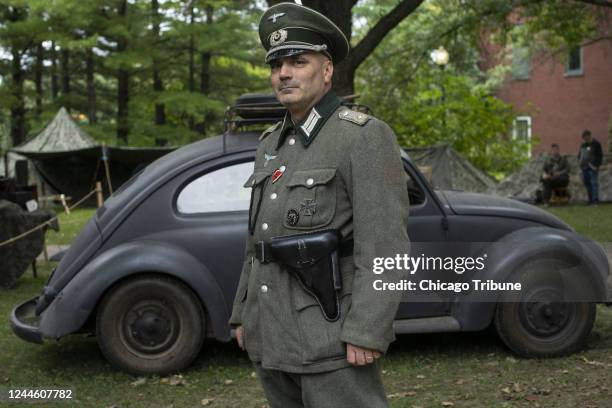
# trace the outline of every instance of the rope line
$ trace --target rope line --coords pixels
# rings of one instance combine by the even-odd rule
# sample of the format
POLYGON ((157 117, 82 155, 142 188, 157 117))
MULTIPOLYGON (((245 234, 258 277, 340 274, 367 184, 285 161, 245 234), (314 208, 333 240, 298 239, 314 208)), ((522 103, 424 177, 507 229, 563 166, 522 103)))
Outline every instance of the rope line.
MULTIPOLYGON (((23 233, 2 242, 0 242, 0 247, 10 244, 28 235, 42 228, 58 218, 58 214, 50 219, 38 225, 23 233)), ((75 208, 82 203, 92 195, 96 192, 95 188, 73 205, 68 208, 71 210, 75 208)))

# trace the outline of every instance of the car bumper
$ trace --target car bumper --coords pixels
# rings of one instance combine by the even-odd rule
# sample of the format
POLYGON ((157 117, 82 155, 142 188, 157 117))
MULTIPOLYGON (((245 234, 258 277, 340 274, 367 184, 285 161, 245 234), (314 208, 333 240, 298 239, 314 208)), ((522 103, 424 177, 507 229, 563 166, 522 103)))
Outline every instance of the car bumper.
POLYGON ((35 315, 35 309, 38 297, 35 297, 15 307, 12 311, 10 317, 10 323, 13 331, 17 336, 26 341, 40 344, 43 343, 43 336, 38 326, 40 317, 35 315))

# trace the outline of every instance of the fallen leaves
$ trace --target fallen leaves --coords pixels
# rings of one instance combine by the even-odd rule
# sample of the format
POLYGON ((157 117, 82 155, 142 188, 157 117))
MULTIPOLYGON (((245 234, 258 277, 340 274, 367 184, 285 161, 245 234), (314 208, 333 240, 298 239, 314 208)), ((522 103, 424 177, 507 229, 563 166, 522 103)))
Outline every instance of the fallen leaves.
POLYGON ((147 378, 141 377, 131 383, 130 385, 134 387, 137 387, 146 384, 147 380, 145 379, 147 378))
POLYGON ((416 394, 416 392, 408 391, 406 392, 400 392, 389 394, 387 397, 390 399, 402 398, 415 396, 416 394))
POLYGON ((160 379, 160 383, 167 384, 173 386, 182 386, 187 384, 187 382, 183 377, 182 375, 178 374, 177 375, 173 375, 169 377, 165 377, 160 379))

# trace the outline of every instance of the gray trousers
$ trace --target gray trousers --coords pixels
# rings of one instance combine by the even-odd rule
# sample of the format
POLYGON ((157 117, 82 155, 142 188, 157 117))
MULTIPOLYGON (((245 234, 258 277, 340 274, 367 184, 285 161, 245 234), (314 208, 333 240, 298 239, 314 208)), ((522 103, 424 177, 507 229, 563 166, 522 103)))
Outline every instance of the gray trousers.
POLYGON ((313 374, 295 374, 282 371, 261 368, 261 364, 256 364, 256 370, 271 408, 328 408, 354 408, 365 407, 370 408, 389 407, 381 380, 378 362, 358 367, 350 367, 328 372, 313 374))

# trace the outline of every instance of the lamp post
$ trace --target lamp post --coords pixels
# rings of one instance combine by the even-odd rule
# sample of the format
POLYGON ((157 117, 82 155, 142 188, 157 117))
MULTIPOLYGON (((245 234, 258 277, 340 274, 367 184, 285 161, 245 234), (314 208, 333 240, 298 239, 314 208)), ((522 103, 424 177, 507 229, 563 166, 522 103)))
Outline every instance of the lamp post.
MULTIPOLYGON (((449 54, 447 50, 442 46, 438 47, 438 48, 431 51, 430 56, 431 59, 434 64, 436 64, 442 72, 449 61, 449 54)), ((442 103, 444 108, 443 121, 443 131, 446 132, 446 118, 445 95, 445 89, 443 83, 443 78, 441 78, 440 85, 441 90, 442 94, 442 103)))

